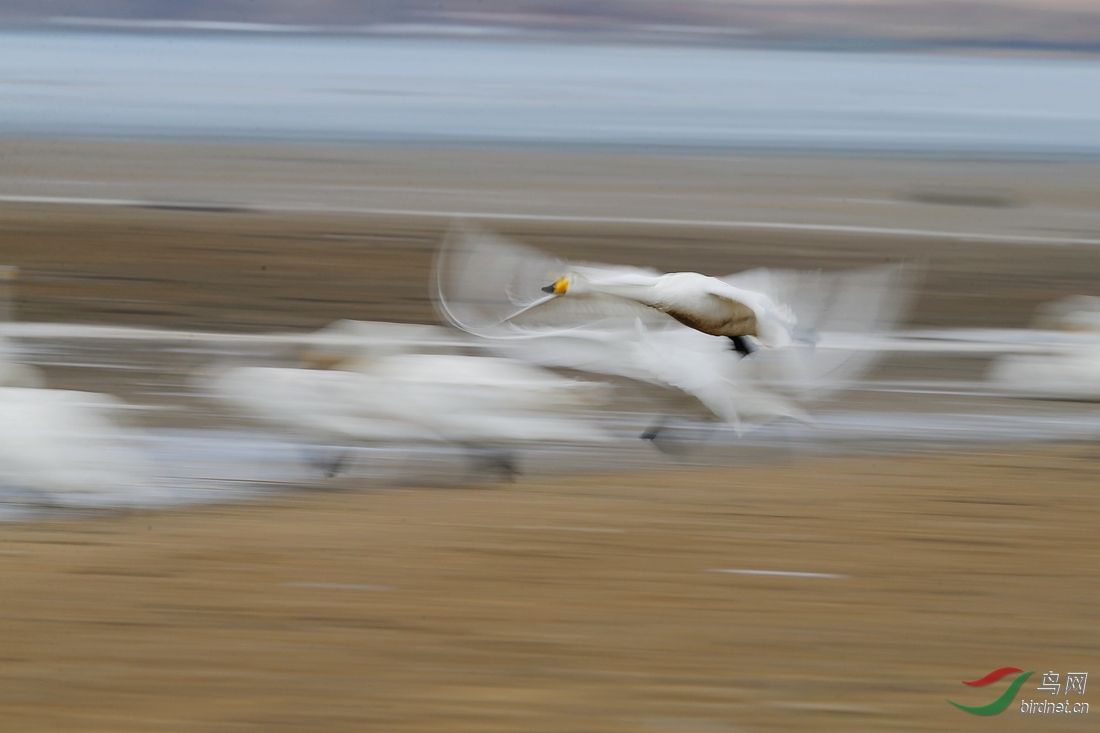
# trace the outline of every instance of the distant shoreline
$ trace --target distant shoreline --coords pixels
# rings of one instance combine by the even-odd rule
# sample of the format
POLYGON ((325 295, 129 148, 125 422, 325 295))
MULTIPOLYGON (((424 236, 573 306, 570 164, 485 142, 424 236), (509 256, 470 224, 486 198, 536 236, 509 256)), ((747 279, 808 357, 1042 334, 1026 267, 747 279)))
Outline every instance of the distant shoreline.
POLYGON ((0 31, 28 31, 184 35, 289 35, 404 39, 493 40, 551 43, 653 45, 730 48, 734 49, 853 53, 889 53, 1061 58, 1100 56, 1100 37, 1083 41, 1019 37, 1000 39, 977 37, 903 37, 854 32, 846 36, 804 34, 781 37, 751 28, 677 24, 628 24, 604 26, 569 26, 485 24, 450 22, 388 22, 352 25, 251 22, 247 21, 64 16, 45 18, 24 19, 0 17, 0 31))
POLYGON ((1100 64, 1096 59, 1002 58, 901 53, 861 54, 706 46, 633 45, 622 43, 566 43, 489 38, 349 37, 271 34, 89 32, 53 29, 42 31, 0 31, 0 64, 7 69, 0 93, 0 136, 42 138, 280 141, 434 147, 651 151, 867 151, 991 157, 1058 157, 1100 154, 1100 100, 1090 92, 1100 87, 1100 64))

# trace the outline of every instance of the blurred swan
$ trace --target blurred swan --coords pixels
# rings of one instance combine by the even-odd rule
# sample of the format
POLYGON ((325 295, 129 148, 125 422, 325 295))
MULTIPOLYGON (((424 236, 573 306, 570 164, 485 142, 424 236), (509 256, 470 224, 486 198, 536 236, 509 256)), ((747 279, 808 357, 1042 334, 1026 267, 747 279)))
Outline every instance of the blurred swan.
POLYGON ((37 369, 10 361, 10 351, 0 342, 0 435, 0 489, 30 492, 49 503, 71 505, 124 504, 140 495, 148 498, 154 490, 153 471, 144 457, 130 447, 125 436, 112 419, 112 414, 123 406, 121 401, 104 394, 43 388, 44 379, 37 369))
MULTIPOLYGON (((397 353, 375 357, 360 357, 332 370, 273 367, 240 367, 220 371, 210 376, 209 385, 215 393, 254 417, 314 439, 387 443, 445 442, 463 446, 479 462, 511 473, 515 471, 510 452, 499 447, 534 441, 586 442, 607 440, 606 435, 580 416, 580 411, 605 403, 609 385, 564 378, 544 369, 505 358, 446 354, 397 353)), ((332 465, 328 473, 335 473, 340 465, 332 465)))
POLYGON ((986 377, 996 388, 1017 396, 1024 397, 1088 401, 1100 401, 1100 297, 1077 295, 1044 304, 1037 309, 1031 324, 1032 328, 1064 332, 1064 343, 1051 343, 1049 353, 1006 355, 993 360, 986 377))
POLYGON ((991 366, 988 379, 996 387, 1011 394, 1022 397, 1088 401, 1100 401, 1100 344, 1090 348, 1075 349, 1069 352, 1040 355, 1016 355, 1000 357, 991 366))
POLYGON ((695 397, 718 418, 738 428, 782 417, 809 419, 796 401, 818 399, 860 377, 878 356, 870 349, 832 348, 827 337, 829 333, 864 334, 893 327, 907 306, 909 273, 898 265, 838 273, 753 270, 718 279, 692 273, 663 274, 631 267, 570 263, 477 229, 454 227, 436 257, 436 305, 441 314, 455 326, 482 339, 493 351, 542 365, 616 375, 673 388, 695 397))
MULTIPOLYGON (((747 355, 751 350, 743 337, 752 336, 768 347, 785 346, 791 342, 790 332, 795 327, 795 318, 789 307, 775 303, 767 294, 736 287, 725 281, 693 272, 652 275, 622 269, 587 267, 572 265, 570 271, 542 289, 552 297, 596 294, 629 300, 664 313, 686 326, 710 335, 730 337, 737 352, 747 355)), ((539 301, 527 308, 537 307, 547 301, 539 301)))
POLYGON ((301 338, 301 361, 306 366, 319 369, 340 368, 356 362, 390 355, 423 353, 428 354, 445 354, 469 348, 472 344, 466 335, 445 327, 425 324, 397 323, 370 321, 340 320, 301 338))
POLYGON ((1073 295, 1043 304, 1037 308, 1030 324, 1032 328, 1092 334, 1100 338, 1100 296, 1073 295))

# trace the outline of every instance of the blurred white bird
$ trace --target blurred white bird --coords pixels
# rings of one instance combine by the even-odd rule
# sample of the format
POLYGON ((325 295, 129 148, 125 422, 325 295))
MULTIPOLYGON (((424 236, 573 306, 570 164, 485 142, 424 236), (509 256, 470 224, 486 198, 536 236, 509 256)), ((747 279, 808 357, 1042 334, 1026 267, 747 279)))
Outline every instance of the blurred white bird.
POLYGON ((72 505, 121 505, 139 497, 149 498, 156 492, 154 474, 147 459, 131 447, 130 443, 111 415, 123 406, 119 400, 104 394, 42 388, 45 382, 38 370, 9 360, 11 352, 0 342, 3 359, 0 363, 0 487, 8 491, 28 491, 50 503, 72 505))
POLYGON ((542 289, 552 297, 597 294, 625 299, 649 307, 666 314, 682 324, 706 334, 731 338, 737 352, 747 355, 751 351, 743 337, 755 337, 765 346, 776 347, 789 345, 796 320, 789 307, 775 303, 767 294, 736 287, 725 281, 693 272, 652 275, 620 270, 572 265, 570 271, 542 289))
MULTIPOLYGON (((511 452, 503 447, 531 441, 589 442, 607 440, 607 436, 581 417, 579 412, 606 402, 609 385, 564 378, 544 369, 505 358, 444 354, 392 353, 383 356, 360 358, 346 362, 340 370, 266 367, 236 367, 212 374, 209 384, 216 393, 254 417, 316 439, 375 443, 444 442, 463 446, 478 463, 510 473, 516 472, 511 452)), ((338 471, 341 457, 327 467, 329 474, 338 471)))
POLYGON ((456 327, 485 339, 495 351, 543 365, 617 375, 674 388, 694 396, 718 418, 737 427, 785 416, 809 419, 793 400, 817 397, 844 386, 864 372, 877 357, 873 351, 814 346, 823 332, 865 333, 891 327, 900 316, 908 299, 905 273, 897 265, 840 273, 752 270, 720 279, 689 272, 667 275, 631 267, 569 263, 482 231, 456 227, 449 234, 436 258, 436 304, 442 315, 456 327))
POLYGON ((1042 355, 1013 355, 1000 357, 992 363, 987 378, 997 388, 1014 396, 1066 400, 1089 401, 1100 401, 1100 343, 1089 348, 1080 348, 1042 355))
POLYGON ((1048 353, 1017 354, 998 357, 990 365, 987 378, 995 387, 1015 396, 1024 397, 1087 401, 1100 401, 1100 297, 1078 295, 1043 304, 1037 309, 1031 324, 1032 328, 1048 331, 1049 337, 1033 339, 1032 343, 1047 343, 1048 353))

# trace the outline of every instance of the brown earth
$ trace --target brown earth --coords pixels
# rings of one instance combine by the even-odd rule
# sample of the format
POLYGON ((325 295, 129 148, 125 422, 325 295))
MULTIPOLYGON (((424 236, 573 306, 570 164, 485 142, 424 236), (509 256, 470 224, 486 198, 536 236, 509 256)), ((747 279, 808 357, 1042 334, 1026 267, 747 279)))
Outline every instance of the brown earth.
MULTIPOLYGON (((446 230, 447 220, 404 217, 150 211, 137 209, 0 204, 0 263, 20 267, 16 309, 21 320, 103 323, 224 331, 318 328, 340 318, 437 323, 428 290, 433 255, 446 230)), ((840 269, 907 260, 925 269, 911 321, 914 325, 964 327, 1023 327, 1038 303, 1072 294, 1095 292, 1100 250, 1096 245, 1051 246, 930 240, 918 237, 763 231, 726 232, 686 227, 647 228, 640 225, 492 222, 493 229, 565 257, 651 266, 666 271, 693 270, 720 275, 759 266, 840 269)))
POLYGON ((195 731, 250 730, 524 731, 959 730, 1086 730, 1089 716, 1021 716, 1019 699, 1038 699, 1037 680, 1024 685, 1015 704, 993 721, 968 716, 945 703, 985 704, 1005 687, 968 688, 959 683, 1009 665, 1042 672, 1094 671, 1098 650, 1097 450, 1090 445, 1042 450, 956 454, 947 457, 842 459, 742 469, 688 469, 666 474, 549 478, 510 485, 290 493, 254 503, 0 526, 0 731, 195 731), (842 577, 751 576, 714 572, 725 568, 823 573, 842 577))

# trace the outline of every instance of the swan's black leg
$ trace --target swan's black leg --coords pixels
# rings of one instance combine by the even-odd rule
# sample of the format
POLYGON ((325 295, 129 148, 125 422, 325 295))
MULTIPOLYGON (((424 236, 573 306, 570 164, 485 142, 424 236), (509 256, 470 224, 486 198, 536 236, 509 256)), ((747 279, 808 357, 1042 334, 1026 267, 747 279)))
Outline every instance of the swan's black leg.
POLYGON ((674 421, 670 427, 670 418, 666 417, 658 420, 648 428, 640 435, 641 439, 649 441, 655 448, 661 452, 674 457, 681 458, 688 456, 695 448, 709 440, 715 427, 711 424, 703 434, 701 440, 693 435, 699 431, 689 425, 686 430, 682 424, 678 426, 674 421))
POLYGON ((743 357, 747 356, 753 353, 755 350, 747 341, 743 336, 729 336, 728 338, 733 342, 733 349, 743 357))

